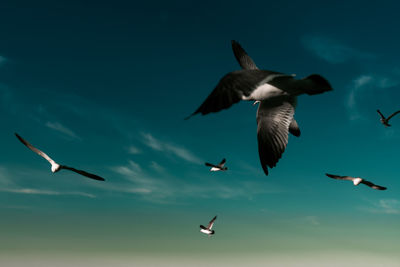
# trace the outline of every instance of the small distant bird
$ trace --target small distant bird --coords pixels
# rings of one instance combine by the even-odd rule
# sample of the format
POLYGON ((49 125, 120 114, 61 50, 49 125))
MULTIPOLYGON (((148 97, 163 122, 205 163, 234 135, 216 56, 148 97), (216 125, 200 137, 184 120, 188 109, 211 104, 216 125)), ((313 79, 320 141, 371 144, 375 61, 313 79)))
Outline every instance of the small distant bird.
POLYGON ((62 169, 64 169, 72 171, 87 177, 93 179, 101 181, 104 181, 105 179, 99 176, 80 170, 74 169, 74 168, 63 165, 61 165, 57 163, 53 160, 46 154, 40 150, 36 148, 16 133, 15 132, 16 137, 26 146, 31 150, 47 160, 51 165, 51 170, 53 173, 57 172, 62 169))
POLYGON ((326 177, 327 176, 334 179, 341 180, 347 180, 352 181, 355 186, 360 185, 358 184, 362 183, 374 189, 381 190, 385 190, 388 188, 377 185, 373 184, 373 183, 359 177, 343 176, 335 175, 326 173, 326 177))
POLYGON ((215 219, 216 221, 217 216, 215 216, 209 223, 207 227, 206 227, 202 225, 200 225, 200 232, 207 234, 209 236, 214 235, 215 231, 213 230, 212 229, 215 219))
POLYGON ((210 171, 226 171, 228 168, 224 166, 226 162, 226 161, 225 157, 218 165, 216 165, 209 163, 206 162, 205 165, 209 167, 211 167, 210 171))
POLYGON ((388 117, 386 119, 384 116, 380 111, 379 108, 377 111, 381 118, 380 120, 382 124, 386 127, 390 127, 391 125, 389 124, 389 120, 397 114, 400 113, 400 109, 399 111, 397 111, 388 117))
POLYGON ((293 75, 289 75, 273 71, 263 70, 258 69, 254 62, 237 42, 232 41, 232 48, 236 58, 243 69, 226 74, 219 82, 211 93, 195 112, 185 119, 187 119, 199 113, 203 115, 227 109, 242 100, 253 101, 260 101, 257 112, 257 130, 258 148, 260 161, 265 174, 268 175, 268 168, 274 168, 285 150, 288 140, 288 134, 289 132, 296 136, 300 136, 300 130, 298 124, 293 118, 298 96, 302 94, 314 95, 333 90, 331 86, 325 78, 317 74, 313 74, 301 79, 295 79, 293 75))

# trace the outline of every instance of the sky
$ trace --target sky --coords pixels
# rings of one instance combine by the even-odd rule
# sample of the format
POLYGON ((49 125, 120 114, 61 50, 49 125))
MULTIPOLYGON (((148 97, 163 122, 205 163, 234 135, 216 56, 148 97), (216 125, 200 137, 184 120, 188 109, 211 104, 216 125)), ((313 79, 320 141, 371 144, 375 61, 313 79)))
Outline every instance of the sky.
POLYGON ((398 148, 400 144, 400 118, 393 117, 390 128, 383 127, 376 112, 378 107, 386 116, 399 109, 400 85, 398 3, 386 1, 376 3, 361 1, 246 1, 114 1, 68 1, 0 1, 0 139, 2 152, 0 156, 0 265, 9 266, 318 266, 399 266, 400 181, 398 177, 398 148), (334 90, 320 95, 299 97, 295 117, 301 129, 301 137, 290 136, 287 148, 278 164, 265 177, 258 159, 256 131, 256 109, 251 102, 240 103, 218 113, 183 119, 197 108, 226 73, 240 69, 231 51, 231 40, 238 40, 260 68, 296 75, 300 78, 317 72, 330 82, 334 90), (57 162, 95 173, 106 178, 105 182, 94 181, 67 171, 52 174, 48 163, 22 145, 15 137, 15 132, 54 158, 57 162), (329 179, 324 173, 359 176, 389 188, 385 191, 374 190, 362 185, 355 187, 349 182, 329 179), (228 172, 210 173, 204 162, 217 162, 226 157, 228 172), (199 232, 199 224, 206 224, 216 215, 215 236, 209 238, 199 232))

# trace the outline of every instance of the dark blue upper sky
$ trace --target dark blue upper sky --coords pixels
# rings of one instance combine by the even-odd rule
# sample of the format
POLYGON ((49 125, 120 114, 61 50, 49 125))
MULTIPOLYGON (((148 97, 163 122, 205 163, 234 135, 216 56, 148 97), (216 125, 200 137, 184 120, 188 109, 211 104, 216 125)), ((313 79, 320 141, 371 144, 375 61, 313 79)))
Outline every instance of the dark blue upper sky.
POLYGON ((231 255, 238 253, 305 253, 317 250, 342 252, 357 247, 356 253, 376 251, 375 259, 390 255, 394 260, 386 265, 399 261, 396 225, 400 215, 400 182, 397 174, 400 120, 393 117, 393 127, 386 129, 380 124, 376 108, 387 114, 399 109, 400 85, 398 3, 386 1, 376 3, 360 1, 337 2, 305 1, 145 1, 100 1, 83 3, 68 1, 29 2, 1 1, 0 6, 0 133, 2 152, 0 156, 0 210, 5 217, 0 223, 0 233, 6 241, 0 245, 0 253, 27 251, 64 250, 74 243, 78 251, 87 245, 92 248, 87 251, 124 252, 136 255, 163 253, 195 253, 199 248, 231 255), (303 133, 300 138, 290 137, 286 152, 267 178, 263 173, 258 160, 255 116, 256 108, 249 103, 241 103, 219 113, 182 120, 201 104, 224 74, 240 68, 231 51, 231 39, 239 41, 260 68, 293 74, 300 78, 313 73, 321 74, 329 80, 335 90, 321 95, 300 97, 295 116, 303 133), (107 178, 105 184, 88 180, 68 172, 51 174, 49 164, 25 148, 14 136, 15 131, 62 163, 97 173, 107 178), (385 193, 331 180, 324 176, 325 172, 364 177, 389 188, 385 193), (199 223, 204 224, 215 214, 219 216, 213 243, 204 243, 197 229, 199 223), (203 161, 217 162, 227 157, 228 172, 210 174, 203 161), (249 229, 248 235, 236 232, 239 227, 249 229), (356 224, 363 227, 349 230, 348 226, 356 224), (62 225, 61 229, 53 226, 50 220, 62 225), (80 231, 73 227, 79 221, 80 231))

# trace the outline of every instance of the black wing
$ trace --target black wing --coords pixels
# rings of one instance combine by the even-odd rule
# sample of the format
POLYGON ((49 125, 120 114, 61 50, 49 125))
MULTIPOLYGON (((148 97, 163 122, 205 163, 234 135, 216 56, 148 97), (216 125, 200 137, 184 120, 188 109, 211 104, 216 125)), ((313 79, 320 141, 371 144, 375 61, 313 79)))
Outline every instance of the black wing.
POLYGON ((394 116, 399 113, 400 113, 400 109, 399 111, 397 111, 388 117, 387 120, 389 120, 394 116))
POLYGON ((331 174, 326 173, 326 177, 327 176, 334 179, 343 180, 353 180, 353 177, 347 176, 342 176, 331 174))
POLYGON ((383 186, 376 185, 371 182, 364 180, 363 180, 360 182, 374 189, 380 190, 384 190, 388 189, 385 187, 381 187, 383 186))
POLYGON ((205 165, 209 167, 212 167, 219 168, 219 166, 206 162, 205 165))
POLYGON ((232 45, 232 49, 235 56, 240 66, 244 69, 258 69, 258 68, 252 59, 241 46, 239 43, 233 40, 231 41, 232 45))
POLYGON ((383 114, 381 113, 379 109, 377 111, 381 118, 381 119, 385 120, 385 118, 383 114))
POLYGON ((81 170, 78 170, 74 168, 68 166, 62 165, 61 168, 64 169, 70 170, 77 173, 92 179, 101 181, 105 181, 105 179, 101 177, 94 174, 89 173, 81 170))
POLYGON ((207 229, 211 230, 215 221, 217 217, 216 215, 209 223, 207 229))
POLYGON ((221 167, 226 163, 226 159, 224 157, 221 162, 220 161, 219 166, 221 166, 221 167))
POLYGON ((200 224, 200 228, 206 230, 208 229, 204 226, 202 225, 201 225, 200 224))
POLYGON ((240 70, 238 71, 230 72, 221 79, 215 88, 201 105, 193 114, 186 118, 187 119, 194 115, 200 113, 203 115, 229 108, 234 104, 239 102, 245 96, 249 96, 259 85, 264 84, 268 76, 279 73, 270 71, 258 70, 240 70))

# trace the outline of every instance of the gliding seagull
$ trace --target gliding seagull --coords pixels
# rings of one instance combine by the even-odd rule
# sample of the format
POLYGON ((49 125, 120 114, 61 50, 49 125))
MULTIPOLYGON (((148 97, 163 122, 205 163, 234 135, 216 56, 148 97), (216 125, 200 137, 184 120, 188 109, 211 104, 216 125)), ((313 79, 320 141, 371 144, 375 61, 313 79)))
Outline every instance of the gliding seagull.
POLYGON ((61 165, 57 163, 53 160, 46 154, 40 150, 36 148, 16 133, 15 132, 16 137, 26 146, 31 150, 47 160, 51 165, 51 170, 53 173, 57 172, 62 169, 66 169, 77 173, 92 179, 103 181, 105 180, 105 179, 101 177, 94 174, 88 173, 84 171, 75 169, 74 168, 63 165, 61 165))
POLYGON ((321 93, 332 90, 332 88, 327 80, 318 74, 313 74, 297 81, 293 76, 273 71, 259 70, 253 61, 237 43, 232 43, 235 55, 238 60, 240 65, 245 69, 228 73, 221 79, 215 88, 207 98, 194 113, 187 118, 200 113, 204 115, 225 109, 242 100, 256 101, 260 101, 257 113, 257 133, 259 156, 262 167, 266 175, 268 175, 268 167, 275 167, 282 155, 287 145, 289 129, 295 136, 300 135, 300 131, 296 122, 293 117, 298 95, 305 94, 312 95, 321 93))
POLYGON ((209 236, 214 234, 215 232, 216 231, 212 230, 213 225, 215 220, 216 220, 217 216, 215 216, 209 223, 207 227, 203 226, 204 225, 200 225, 200 232, 207 234, 209 236))
POLYGON ((217 165, 216 165, 209 163, 206 162, 205 165, 209 167, 211 167, 210 171, 225 171, 229 168, 225 167, 224 166, 226 162, 226 159, 225 158, 217 165))
POLYGON ((400 109, 399 111, 397 111, 388 117, 386 119, 384 116, 380 111, 379 108, 377 111, 381 118, 380 120, 382 124, 386 127, 390 127, 391 125, 388 123, 391 118, 397 114, 400 113, 400 109))
POLYGON ((341 180, 347 180, 352 181, 355 186, 360 185, 358 184, 362 183, 374 189, 381 190, 385 190, 388 188, 377 185, 373 184, 373 183, 363 179, 359 177, 343 176, 335 175, 326 173, 326 177, 327 176, 334 179, 341 180))

